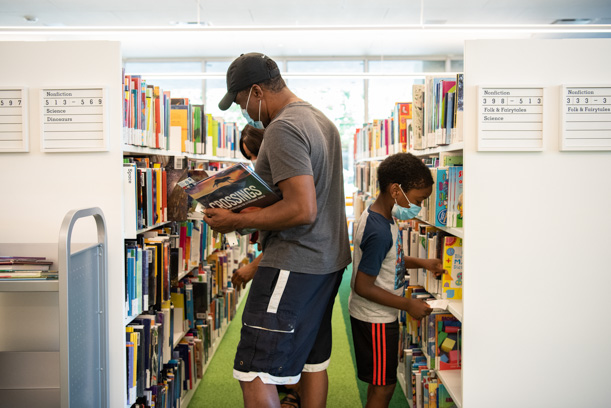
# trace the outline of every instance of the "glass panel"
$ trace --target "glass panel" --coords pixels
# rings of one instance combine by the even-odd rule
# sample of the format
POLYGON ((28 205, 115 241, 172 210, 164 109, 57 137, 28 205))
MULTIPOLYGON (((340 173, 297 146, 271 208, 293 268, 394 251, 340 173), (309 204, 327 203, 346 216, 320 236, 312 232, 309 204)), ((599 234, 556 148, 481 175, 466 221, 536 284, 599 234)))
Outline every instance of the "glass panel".
MULTIPOLYGON (((198 61, 176 62, 128 62, 125 63, 125 71, 127 75, 134 75, 150 73, 202 73, 202 64, 198 61)), ((199 79, 168 79, 150 78, 147 83, 158 86, 165 91, 170 91, 172 97, 189 98, 190 102, 196 104, 201 104, 203 101, 203 80, 199 79)))
MULTIPOLYGON (((227 90, 225 77, 217 79, 206 79, 206 100, 204 109, 205 113, 209 113, 215 116, 223 117, 225 121, 236 122, 238 126, 238 129, 242 129, 246 124, 246 121, 243 117, 239 106, 234 104, 226 111, 222 111, 218 108, 218 104, 224 96, 227 90)), ((207 73, 221 73, 226 74, 228 68, 232 61, 206 61, 205 67, 207 73)))
POLYGON ((452 60, 451 63, 451 71, 454 72, 463 72, 464 70, 464 61, 462 60, 452 60))
MULTIPOLYGON (((354 134, 357 127, 361 127, 364 122, 364 79, 321 78, 303 79, 294 78, 286 80, 289 88, 299 97, 307 101, 326 115, 338 128, 342 142, 345 190, 347 196, 352 195, 354 178, 352 150, 354 134)), ((362 73, 364 68, 364 61, 287 61, 288 73, 329 73, 352 72, 362 73)))
MULTIPOLYGON (((396 78, 377 78, 369 80, 368 93, 368 123, 375 119, 384 119, 390 116, 396 102, 412 102, 412 86, 415 84, 424 84, 423 78, 413 77, 396 78)), ((441 72, 445 71, 445 61, 441 60, 387 60, 383 61, 369 61, 369 72, 373 73, 396 74, 434 72, 441 72)))

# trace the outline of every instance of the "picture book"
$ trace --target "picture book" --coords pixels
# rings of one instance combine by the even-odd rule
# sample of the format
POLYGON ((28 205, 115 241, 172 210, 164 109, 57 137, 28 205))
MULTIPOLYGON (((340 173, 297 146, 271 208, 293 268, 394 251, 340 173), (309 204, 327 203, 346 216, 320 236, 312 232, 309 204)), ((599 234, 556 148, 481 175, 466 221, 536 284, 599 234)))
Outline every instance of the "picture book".
POLYGON ((439 167, 441 168, 437 168, 436 188, 435 191, 436 196, 435 205, 435 225, 440 227, 446 226, 447 222, 448 196, 448 175, 447 168, 439 167))
POLYGON ((442 262, 445 272, 442 277, 442 290, 443 298, 452 299, 462 299, 462 239, 452 236, 445 236, 444 249, 442 262))
MULTIPOLYGON (((250 168, 242 163, 226 168, 213 175, 197 182, 190 177, 178 183, 186 192, 190 196, 199 202, 205 208, 225 208, 237 213, 247 208, 264 208, 278 201, 280 197, 250 168)), ((255 230, 241 230, 240 234, 247 234, 255 230)))

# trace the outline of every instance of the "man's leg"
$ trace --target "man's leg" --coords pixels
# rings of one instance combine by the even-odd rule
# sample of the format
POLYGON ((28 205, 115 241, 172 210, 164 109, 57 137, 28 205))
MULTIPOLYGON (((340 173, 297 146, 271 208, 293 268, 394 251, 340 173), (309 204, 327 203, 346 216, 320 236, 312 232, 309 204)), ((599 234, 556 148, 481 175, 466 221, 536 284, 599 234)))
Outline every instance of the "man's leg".
POLYGON ((322 408, 326 407, 326 403, 328 390, 328 381, 327 370, 315 372, 302 372, 300 384, 301 406, 303 408, 322 408))
POLYGON ((259 408, 263 407, 276 408, 280 408, 280 402, 278 396, 276 385, 263 383, 259 377, 257 377, 251 382, 240 381, 243 394, 244 406, 246 408, 259 408))

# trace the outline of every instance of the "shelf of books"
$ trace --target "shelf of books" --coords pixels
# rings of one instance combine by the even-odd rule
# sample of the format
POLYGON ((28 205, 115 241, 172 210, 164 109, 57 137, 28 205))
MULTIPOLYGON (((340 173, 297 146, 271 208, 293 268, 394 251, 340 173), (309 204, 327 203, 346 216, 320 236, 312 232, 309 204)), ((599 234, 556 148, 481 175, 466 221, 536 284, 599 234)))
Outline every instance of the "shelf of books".
POLYGON ((190 196, 180 183, 184 180, 195 183, 239 162, 245 162, 238 147, 239 137, 236 125, 204 113, 202 105, 192 104, 185 98, 172 98, 169 92, 161 90, 136 76, 124 76, 123 166, 124 212, 125 305, 124 319, 126 335, 127 374, 126 407, 145 403, 149 406, 187 406, 199 384, 204 372, 237 308, 244 291, 231 285, 231 274, 238 268, 254 259, 254 249, 247 234, 236 236, 235 242, 209 228, 198 209, 201 204, 190 196))
POLYGON ((439 279, 424 269, 406 270, 406 297, 438 301, 431 315, 418 322, 402 311, 399 316, 401 336, 399 380, 411 408, 432 407, 462 407, 461 334, 463 317, 462 292, 463 266, 462 262, 463 212, 462 192, 463 186, 462 90, 463 74, 459 75, 427 77, 422 85, 413 85, 412 102, 396 103, 391 117, 381 120, 374 120, 356 131, 354 139, 355 175, 357 191, 353 198, 355 220, 378 196, 377 167, 388 155, 400 152, 408 152, 420 158, 430 168, 434 182, 432 195, 422 203, 422 211, 416 219, 398 222, 405 255, 422 258, 437 258, 442 260, 445 274, 439 279))

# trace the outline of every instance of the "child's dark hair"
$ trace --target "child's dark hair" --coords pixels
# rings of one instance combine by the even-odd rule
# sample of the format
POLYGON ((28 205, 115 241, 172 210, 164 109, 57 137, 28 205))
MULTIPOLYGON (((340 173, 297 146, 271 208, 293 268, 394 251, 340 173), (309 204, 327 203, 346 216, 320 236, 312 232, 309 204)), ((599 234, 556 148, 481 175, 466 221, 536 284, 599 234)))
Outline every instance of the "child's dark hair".
POLYGON ((433 178, 429 169, 420 159, 409 153, 397 153, 386 158, 379 166, 377 170, 379 187, 381 192, 385 192, 389 185, 396 183, 400 184, 404 192, 414 189, 426 188, 434 184, 433 178))
POLYGON ((245 158, 251 160, 251 157, 248 156, 244 148, 244 144, 253 155, 258 156, 259 150, 263 140, 263 136, 264 130, 256 128, 250 125, 247 125, 242 129, 239 145, 241 152, 245 158))

